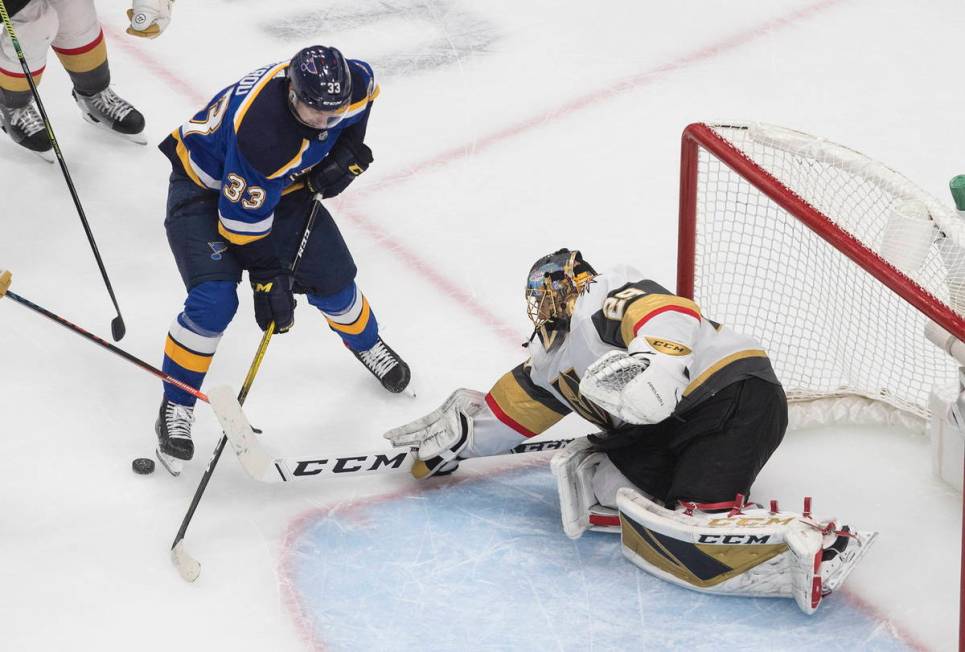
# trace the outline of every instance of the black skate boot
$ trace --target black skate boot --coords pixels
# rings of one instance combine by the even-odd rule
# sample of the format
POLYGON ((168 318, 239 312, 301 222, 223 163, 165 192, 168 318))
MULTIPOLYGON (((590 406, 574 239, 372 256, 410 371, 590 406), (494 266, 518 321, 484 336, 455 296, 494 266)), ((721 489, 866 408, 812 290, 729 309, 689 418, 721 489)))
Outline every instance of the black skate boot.
POLYGON ((0 128, 11 137, 14 142, 37 154, 49 162, 53 162, 52 143, 46 128, 34 102, 32 101, 26 107, 13 109, 0 105, 0 128))
POLYGON ((379 338, 375 345, 368 350, 359 352, 352 351, 356 358, 363 363, 368 370, 378 379, 387 391, 400 394, 407 386, 410 379, 410 371, 408 365, 388 346, 379 338))
POLYGON ((171 474, 176 476, 181 473, 181 460, 191 460, 194 452, 194 446, 191 437, 191 428, 194 420, 192 407, 185 406, 163 399, 160 408, 155 427, 156 434, 158 439, 157 456, 159 460, 171 474))
POLYGON ((90 123, 108 130, 127 139, 140 144, 146 144, 147 140, 143 135, 145 120, 142 114, 109 87, 92 95, 85 95, 74 89, 72 95, 83 113, 84 119, 90 123))

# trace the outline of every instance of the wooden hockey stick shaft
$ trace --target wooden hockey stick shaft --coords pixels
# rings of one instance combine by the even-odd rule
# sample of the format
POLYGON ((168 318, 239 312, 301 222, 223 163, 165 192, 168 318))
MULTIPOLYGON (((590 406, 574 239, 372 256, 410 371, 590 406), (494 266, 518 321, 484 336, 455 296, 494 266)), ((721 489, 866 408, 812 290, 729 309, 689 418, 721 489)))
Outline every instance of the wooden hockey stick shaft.
POLYGON ((36 102, 57 159, 95 259, 109 295, 117 314, 111 323, 112 338, 116 341, 120 341, 126 333, 126 327, 111 283, 88 221, 53 130, 52 124, 49 119, 16 34, 11 20, 3 0, 0 0, 0 16, 10 37, 31 92, 36 102))
MULTIPOLYGON (((184 537, 228 440, 227 435, 223 433, 213 452, 171 547, 172 560, 182 577, 188 581, 195 581, 200 573, 200 564, 184 550, 183 541, 184 537)), ((268 345, 275 331, 275 323, 271 322, 265 331, 238 395, 238 405, 243 405, 250 390, 267 351, 268 345)), ((302 257, 315 222, 322 207, 322 194, 315 194, 312 208, 309 214, 298 249, 290 267, 290 274, 294 275, 302 257)))

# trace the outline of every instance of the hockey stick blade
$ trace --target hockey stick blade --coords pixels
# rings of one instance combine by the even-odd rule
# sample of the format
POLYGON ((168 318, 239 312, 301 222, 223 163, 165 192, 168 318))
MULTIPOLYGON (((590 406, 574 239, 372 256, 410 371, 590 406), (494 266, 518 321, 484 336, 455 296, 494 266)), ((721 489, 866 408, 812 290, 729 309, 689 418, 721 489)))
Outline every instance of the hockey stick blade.
POLYGON ((122 317, 119 315, 112 320, 111 325, 112 336, 115 341, 120 341, 126 335, 126 327, 122 317))
POLYGON ((256 436, 242 409, 234 391, 229 386, 221 386, 213 389, 208 393, 209 402, 229 442, 244 470, 249 476, 260 480, 264 477, 273 473, 272 460, 257 440, 256 436))
POLYGON ((171 560, 177 569, 180 576, 187 582, 195 582, 200 575, 201 567, 199 562, 195 559, 185 550, 183 540, 177 543, 171 550, 171 560))

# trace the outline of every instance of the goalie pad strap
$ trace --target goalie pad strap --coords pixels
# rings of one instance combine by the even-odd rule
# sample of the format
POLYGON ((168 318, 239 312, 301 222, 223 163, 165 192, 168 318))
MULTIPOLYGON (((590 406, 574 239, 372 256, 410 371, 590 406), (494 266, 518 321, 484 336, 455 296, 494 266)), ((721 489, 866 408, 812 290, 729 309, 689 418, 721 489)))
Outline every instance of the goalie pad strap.
POLYGON ((609 527, 620 526, 620 520, 618 515, 614 514, 615 515, 591 512, 589 515, 589 522, 591 526, 602 527, 609 527))

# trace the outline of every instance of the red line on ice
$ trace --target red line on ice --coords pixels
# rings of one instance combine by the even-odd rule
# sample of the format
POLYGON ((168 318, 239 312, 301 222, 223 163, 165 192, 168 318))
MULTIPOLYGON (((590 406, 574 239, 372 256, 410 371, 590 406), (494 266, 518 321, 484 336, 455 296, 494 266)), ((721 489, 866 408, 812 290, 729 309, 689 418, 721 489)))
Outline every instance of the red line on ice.
POLYGON ((202 92, 168 67, 163 61, 159 60, 144 50, 143 45, 139 46, 135 45, 132 37, 113 27, 104 24, 103 28, 110 37, 110 48, 120 48, 128 55, 136 60, 153 75, 166 83, 170 89, 177 91, 194 105, 195 110, 199 110, 205 106, 216 89, 213 89, 209 92, 202 92))

